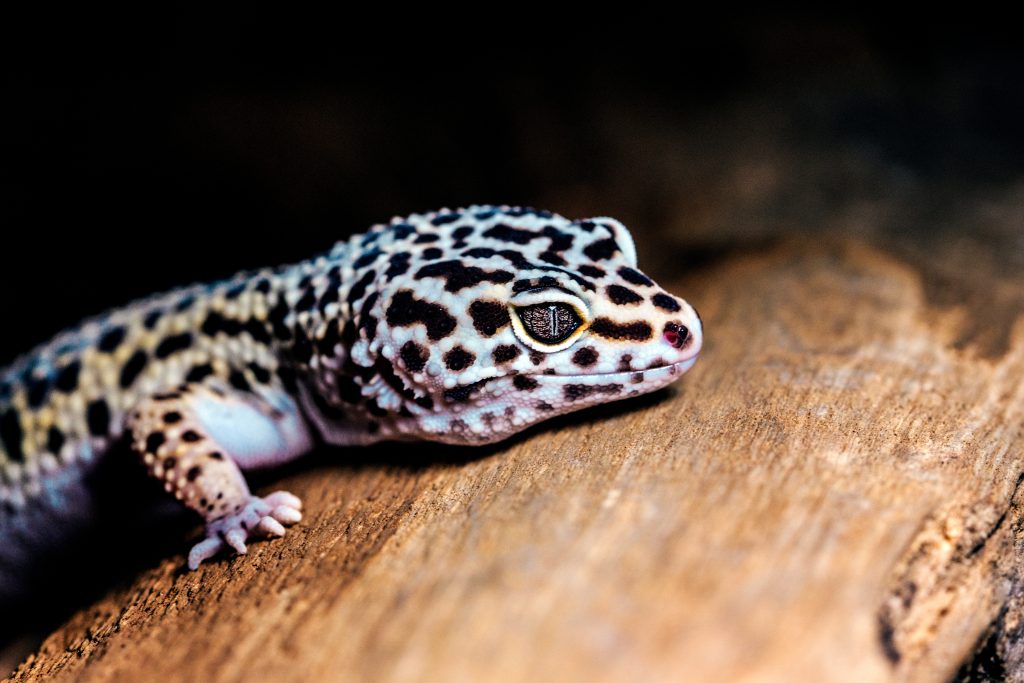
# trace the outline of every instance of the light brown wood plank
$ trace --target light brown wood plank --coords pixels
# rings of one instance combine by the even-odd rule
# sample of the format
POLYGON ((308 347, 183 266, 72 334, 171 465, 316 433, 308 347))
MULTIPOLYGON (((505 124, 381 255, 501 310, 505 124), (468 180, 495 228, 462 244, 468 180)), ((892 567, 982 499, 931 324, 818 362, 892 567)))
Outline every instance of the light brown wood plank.
POLYGON ((852 240, 793 240, 724 256, 667 286, 697 305, 706 322, 707 348, 696 368, 669 391, 564 418, 483 452, 402 446, 416 465, 406 468, 379 448, 358 455, 355 467, 326 460, 275 483, 303 495, 308 517, 283 540, 253 545, 249 555, 182 572, 183 557, 173 557, 70 620, 18 669, 16 681, 49 674, 60 680, 349 680, 782 681, 949 680, 1007 604, 1020 594, 1021 477, 1024 472, 1024 325, 1011 306, 992 312, 1009 331, 1004 344, 985 348, 963 340, 971 312, 930 295, 928 275, 910 253, 852 240))

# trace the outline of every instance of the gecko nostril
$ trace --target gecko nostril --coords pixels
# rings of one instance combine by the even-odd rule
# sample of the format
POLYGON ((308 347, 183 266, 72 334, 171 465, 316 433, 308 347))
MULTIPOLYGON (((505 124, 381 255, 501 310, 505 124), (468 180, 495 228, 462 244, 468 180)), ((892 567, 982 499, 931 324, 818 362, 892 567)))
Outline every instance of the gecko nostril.
POLYGON ((690 338, 690 333, 687 327, 674 323, 666 323, 664 330, 664 337, 669 344, 678 349, 683 347, 690 338))

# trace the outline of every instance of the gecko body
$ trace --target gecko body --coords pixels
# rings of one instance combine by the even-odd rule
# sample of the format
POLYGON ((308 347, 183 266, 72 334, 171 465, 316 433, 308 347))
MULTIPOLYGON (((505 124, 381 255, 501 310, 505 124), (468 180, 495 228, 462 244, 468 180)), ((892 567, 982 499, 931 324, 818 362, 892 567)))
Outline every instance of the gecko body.
POLYGON ((262 498, 251 495, 242 472, 287 462, 310 450, 317 440, 340 445, 361 445, 383 440, 479 444, 497 441, 551 416, 655 390, 675 380, 695 363, 704 329, 694 308, 665 291, 637 269, 635 247, 627 228, 611 218, 572 220, 547 212, 513 207, 475 206, 393 219, 336 245, 330 252, 291 266, 240 274, 215 284, 191 286, 142 300, 87 321, 26 354, 0 373, 0 594, 39 544, 59 535, 89 508, 87 477, 118 442, 126 442, 167 491, 205 519, 206 535, 189 553, 190 568, 229 546, 242 554, 250 537, 279 536, 301 517, 299 498, 282 490, 262 498))

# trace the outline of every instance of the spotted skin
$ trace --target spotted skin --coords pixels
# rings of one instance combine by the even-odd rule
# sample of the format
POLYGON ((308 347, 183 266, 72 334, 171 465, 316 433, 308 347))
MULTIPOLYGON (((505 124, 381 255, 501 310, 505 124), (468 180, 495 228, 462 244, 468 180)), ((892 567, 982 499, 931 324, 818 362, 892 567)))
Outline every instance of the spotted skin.
POLYGON ((677 379, 697 361, 704 329, 696 311, 638 270, 633 240, 624 225, 608 217, 573 221, 549 212, 513 207, 475 206, 396 218, 336 245, 330 252, 295 265, 246 273, 209 285, 195 285, 142 300, 87 321, 24 356, 0 374, 0 594, 19 556, 30 555, 41 525, 53 525, 80 496, 86 477, 117 441, 126 440, 163 488, 205 519, 207 534, 188 557, 191 568, 228 546, 242 553, 249 538, 280 535, 300 517, 298 498, 284 491, 261 499, 249 493, 243 471, 285 463, 307 452, 317 439, 340 445, 361 445, 383 440, 432 440, 458 445, 494 442, 554 415, 655 390, 677 379))

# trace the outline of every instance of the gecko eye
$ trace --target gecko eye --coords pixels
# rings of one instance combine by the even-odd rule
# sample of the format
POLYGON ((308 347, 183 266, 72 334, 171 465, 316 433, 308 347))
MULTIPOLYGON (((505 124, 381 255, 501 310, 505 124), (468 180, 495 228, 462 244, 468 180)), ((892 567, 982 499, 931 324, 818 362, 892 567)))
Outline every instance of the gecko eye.
POLYGON ((533 339, 542 344, 551 345, 558 344, 569 338, 582 325, 582 320, 572 305, 561 302, 547 302, 516 308, 516 313, 522 323, 523 328, 533 339))

